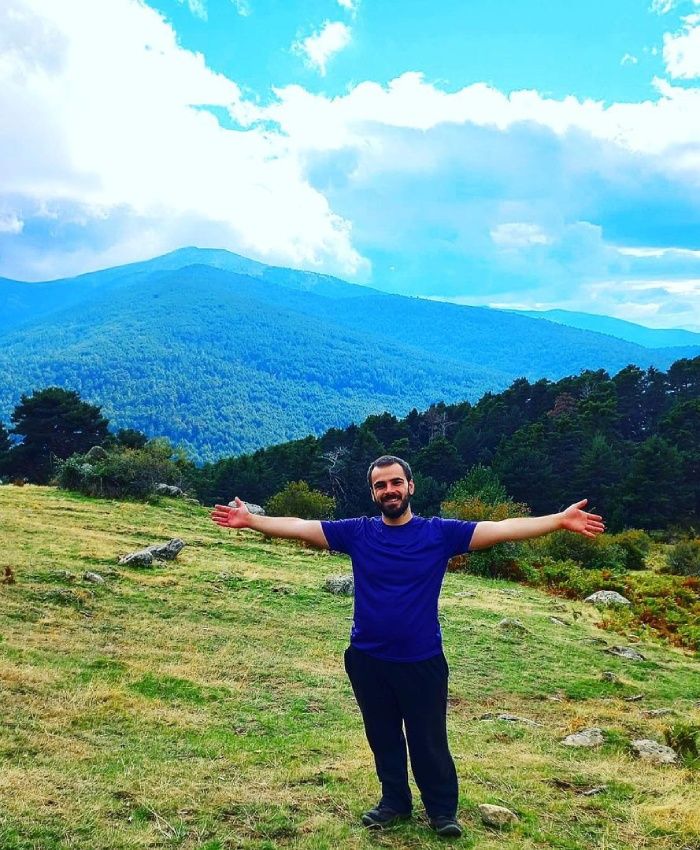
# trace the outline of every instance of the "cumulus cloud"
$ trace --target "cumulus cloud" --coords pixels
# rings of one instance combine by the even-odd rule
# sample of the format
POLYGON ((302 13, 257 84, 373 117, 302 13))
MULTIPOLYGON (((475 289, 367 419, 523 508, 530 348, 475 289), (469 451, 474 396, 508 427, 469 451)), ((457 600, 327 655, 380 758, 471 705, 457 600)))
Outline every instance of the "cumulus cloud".
MULTIPOLYGON (((201 244, 214 244, 277 263, 323 269, 352 277, 367 270, 368 264, 352 247, 350 222, 335 214, 322 194, 309 185, 285 136, 250 125, 258 109, 245 102, 237 84, 208 68, 202 55, 182 50, 171 27, 152 9, 130 0, 86 0, 60 5, 50 0, 13 0, 5 5, 0 30, 7 45, 0 63, 0 109, 11 131, 0 136, 0 205, 25 222, 23 239, 0 244, 4 274, 40 278, 50 263, 54 275, 83 271, 89 266, 136 259, 192 243, 196 234, 201 244), (227 109, 241 130, 224 129, 209 111, 193 107, 216 106, 227 109)), ((15 219, 6 219, 4 234, 16 230, 15 219)))
POLYGON ((634 65, 638 64, 638 58, 630 53, 625 53, 621 59, 620 64, 624 66, 629 64, 634 65))
POLYGON ((337 0, 338 5, 350 12, 353 16, 356 15, 359 4, 359 0, 337 0))
POLYGON ((325 76, 328 63, 330 59, 350 44, 352 37, 351 30, 345 23, 325 21, 320 30, 305 38, 294 43, 292 48, 294 52, 302 56, 308 66, 319 71, 320 75, 325 76))
POLYGON ((663 53, 667 71, 671 77, 678 79, 694 79, 700 77, 700 14, 692 14, 683 18, 683 28, 681 32, 676 34, 665 34, 663 53))
POLYGON ((251 4, 246 0, 231 0, 237 11, 239 15, 243 17, 247 17, 251 15, 252 11, 251 4))

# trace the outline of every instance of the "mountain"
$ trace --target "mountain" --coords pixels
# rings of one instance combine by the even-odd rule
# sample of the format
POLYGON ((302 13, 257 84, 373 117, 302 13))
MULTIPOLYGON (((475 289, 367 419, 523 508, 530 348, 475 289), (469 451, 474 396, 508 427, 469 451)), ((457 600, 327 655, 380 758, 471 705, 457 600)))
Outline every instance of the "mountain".
POLYGON ((549 310, 547 311, 512 311, 534 318, 539 318, 567 326, 605 334, 649 348, 659 348, 673 346, 700 346, 700 334, 683 329, 652 329, 628 321, 606 316, 561 310, 549 310))
POLYGON ((437 401, 475 400, 489 390, 501 390, 516 378, 557 378, 589 368, 616 371, 631 363, 666 369, 676 358, 700 354, 700 348, 651 350, 603 335, 505 312, 387 294, 322 275, 269 267, 227 252, 188 248, 153 260, 43 284, 0 280, 0 376, 0 419, 7 420, 21 393, 54 384, 77 390, 85 400, 101 405, 115 427, 136 427, 153 436, 164 435, 183 445, 197 460, 214 459, 342 426, 386 409, 399 416, 437 401))

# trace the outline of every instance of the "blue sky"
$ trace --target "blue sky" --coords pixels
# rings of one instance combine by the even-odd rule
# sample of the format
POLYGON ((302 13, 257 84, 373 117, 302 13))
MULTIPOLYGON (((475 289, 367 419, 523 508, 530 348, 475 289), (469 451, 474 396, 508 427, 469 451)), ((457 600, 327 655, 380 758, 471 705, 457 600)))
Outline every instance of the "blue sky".
POLYGON ((25 280, 49 279, 141 259, 186 245, 222 247, 274 264, 314 269, 386 290, 470 304, 537 309, 560 308, 613 315, 652 326, 700 328, 700 0, 572 0, 437 2, 358 0, 8 0, 0 10, 0 176, 0 275, 25 280))

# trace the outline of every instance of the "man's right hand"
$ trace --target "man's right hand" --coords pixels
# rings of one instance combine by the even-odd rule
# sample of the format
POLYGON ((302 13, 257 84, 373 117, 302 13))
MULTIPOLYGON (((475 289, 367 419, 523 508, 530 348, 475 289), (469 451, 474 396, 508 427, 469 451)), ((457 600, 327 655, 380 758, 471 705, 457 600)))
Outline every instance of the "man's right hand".
POLYGON ((226 506, 217 504, 211 514, 212 521, 222 527, 239 528, 246 528, 250 527, 250 519, 252 516, 245 503, 239 498, 235 497, 235 506, 226 506))

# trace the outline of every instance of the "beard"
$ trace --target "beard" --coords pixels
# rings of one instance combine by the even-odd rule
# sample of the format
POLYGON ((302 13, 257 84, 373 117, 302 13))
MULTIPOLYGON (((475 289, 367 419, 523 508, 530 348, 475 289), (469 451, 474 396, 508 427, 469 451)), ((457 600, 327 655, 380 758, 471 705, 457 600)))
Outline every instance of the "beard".
POLYGON ((397 519, 403 515, 409 507, 410 501, 410 495, 406 495, 403 499, 395 502, 386 503, 384 500, 379 500, 378 505, 380 510, 383 515, 390 519, 397 519))

